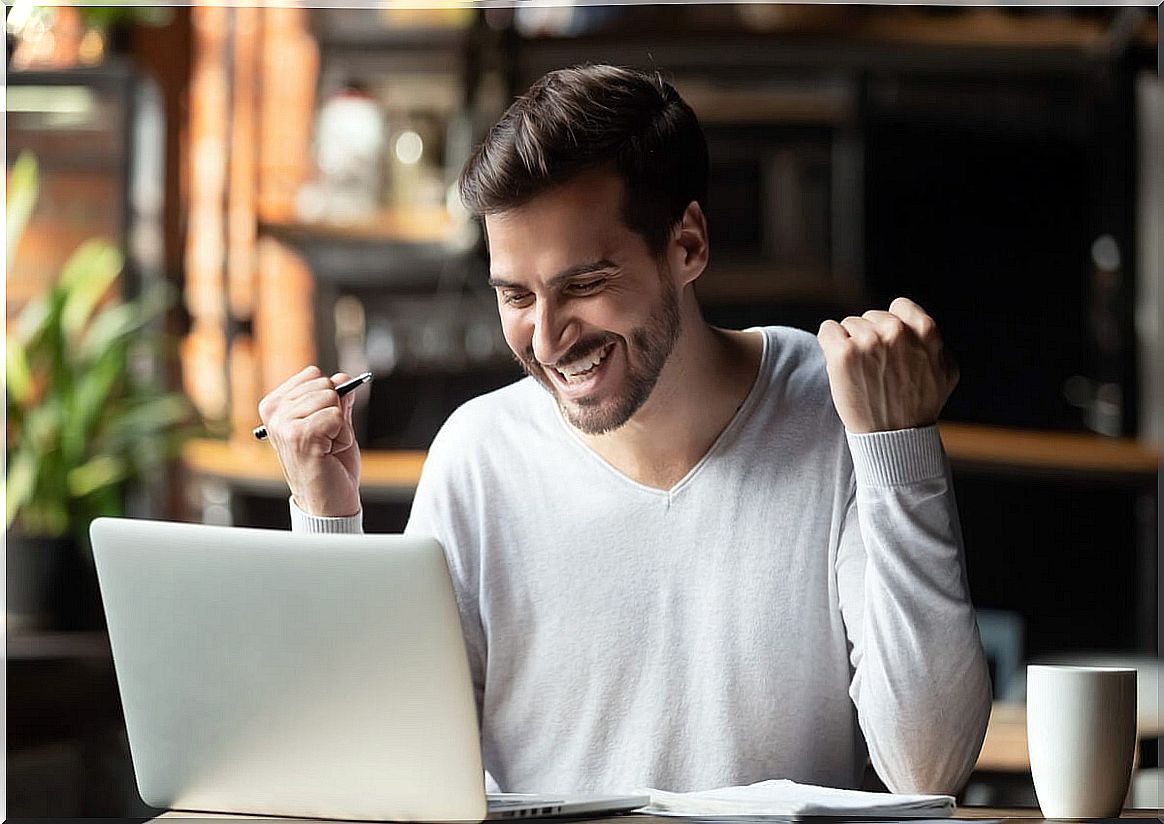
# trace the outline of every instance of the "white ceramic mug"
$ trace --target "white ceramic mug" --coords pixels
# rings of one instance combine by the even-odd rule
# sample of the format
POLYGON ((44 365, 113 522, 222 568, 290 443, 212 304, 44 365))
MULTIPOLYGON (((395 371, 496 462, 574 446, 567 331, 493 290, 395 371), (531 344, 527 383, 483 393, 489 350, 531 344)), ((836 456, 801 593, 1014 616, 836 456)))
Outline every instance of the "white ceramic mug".
POLYGON ((1136 670, 1108 667, 1029 665, 1027 672, 1027 722, 1028 746, 1033 780, 1040 807, 1045 818, 1074 819, 1119 816, 1128 792, 1136 744, 1136 670))

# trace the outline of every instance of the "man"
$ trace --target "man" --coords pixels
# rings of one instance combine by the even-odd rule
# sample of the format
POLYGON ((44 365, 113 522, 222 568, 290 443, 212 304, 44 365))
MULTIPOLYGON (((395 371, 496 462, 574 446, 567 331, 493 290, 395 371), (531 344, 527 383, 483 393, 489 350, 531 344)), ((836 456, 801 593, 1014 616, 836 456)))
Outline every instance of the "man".
MULTIPOLYGON (((480 712, 486 768, 503 791, 615 790, 646 786, 683 791, 778 778, 844 787, 858 785, 868 753, 881 778, 895 791, 954 792, 965 782, 981 746, 990 704, 989 681, 968 595, 955 502, 935 420, 957 379, 932 320, 913 302, 899 298, 887 310, 823 323, 817 336, 781 327, 740 331, 714 329, 702 319, 692 288, 710 259, 705 201, 708 153, 695 114, 662 79, 606 65, 553 71, 515 102, 470 159, 461 178, 462 199, 484 220, 504 336, 530 378, 467 403, 450 417, 431 446, 406 531, 440 539, 454 580, 480 712)), ((259 406, 291 488, 294 529, 359 531, 359 456, 350 425, 351 398, 339 399, 333 386, 346 377, 308 368, 273 391, 259 406)))

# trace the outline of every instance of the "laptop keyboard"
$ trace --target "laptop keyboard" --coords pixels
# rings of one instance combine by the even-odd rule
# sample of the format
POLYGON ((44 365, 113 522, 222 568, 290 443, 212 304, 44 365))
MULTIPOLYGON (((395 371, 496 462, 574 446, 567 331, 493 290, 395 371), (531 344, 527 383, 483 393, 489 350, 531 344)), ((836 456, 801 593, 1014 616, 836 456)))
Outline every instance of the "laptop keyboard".
POLYGON ((563 803, 563 799, 544 798, 536 796, 506 797, 505 796, 488 796, 488 807, 491 809, 503 809, 518 806, 542 806, 555 805, 563 803))

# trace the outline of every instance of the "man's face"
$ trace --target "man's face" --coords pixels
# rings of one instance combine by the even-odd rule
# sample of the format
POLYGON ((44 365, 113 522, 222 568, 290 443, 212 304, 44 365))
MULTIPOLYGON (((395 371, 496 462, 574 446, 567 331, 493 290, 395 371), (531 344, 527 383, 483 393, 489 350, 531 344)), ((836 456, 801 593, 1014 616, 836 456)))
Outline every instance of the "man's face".
POLYGON ((491 284, 496 290, 505 339, 524 369, 554 396, 570 424, 587 434, 602 434, 624 425, 648 399, 679 334, 680 320, 678 288, 663 263, 651 254, 644 240, 621 223, 622 181, 611 172, 591 172, 541 195, 520 208, 486 217, 491 259, 491 284))

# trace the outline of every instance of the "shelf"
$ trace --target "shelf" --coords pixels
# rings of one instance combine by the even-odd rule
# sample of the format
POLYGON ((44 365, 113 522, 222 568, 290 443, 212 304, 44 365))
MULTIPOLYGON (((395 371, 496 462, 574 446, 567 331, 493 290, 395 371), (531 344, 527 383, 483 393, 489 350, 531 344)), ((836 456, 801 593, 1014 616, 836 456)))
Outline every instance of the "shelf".
MULTIPOLYGON (((276 490, 285 495, 287 488, 275 451, 269 444, 243 440, 231 441, 196 439, 187 443, 182 452, 182 462, 186 469, 196 474, 250 487, 261 491, 276 490)), ((413 492, 418 481, 426 453, 420 451, 400 451, 362 450, 361 472, 362 486, 377 492, 413 492)))
POLYGON ((420 244, 437 244, 449 242, 454 237, 455 225, 445 208, 417 209, 384 209, 367 221, 349 224, 297 221, 260 221, 259 229, 295 245, 338 242, 420 244))
POLYGON ((358 30, 352 29, 337 32, 324 31, 319 34, 318 41, 322 51, 376 51, 393 50, 416 51, 442 51, 455 52, 464 48, 469 40, 472 31, 468 28, 404 27, 392 28, 381 26, 358 30))
POLYGON ((859 291, 853 284, 837 278, 829 271, 822 268, 803 267, 799 268, 781 267, 767 262, 753 263, 741 263, 726 261, 720 264, 712 263, 696 283, 696 293, 703 305, 730 303, 817 301, 832 303, 854 303, 859 297, 859 291))
MULTIPOLYGON (((976 766, 976 770, 992 772, 1030 773, 1030 764, 1028 746, 1026 704, 996 701, 992 705, 985 739, 976 766)), ((1137 737, 1139 741, 1152 740, 1164 734, 1164 723, 1159 712, 1152 708, 1143 708, 1140 712, 1137 722, 1137 737)), ((1113 666, 1135 666, 1130 662, 1113 662, 1113 666)), ((1141 669, 1141 679, 1146 680, 1144 673, 1141 669)))
MULTIPOLYGON (((1108 473, 1132 476, 1152 476, 1158 471, 1164 451, 1125 439, 1110 439, 1097 436, 1016 430, 955 423, 942 423, 940 427, 944 445, 952 463, 1006 469, 1036 469, 1083 473, 1108 473)), ((190 472, 269 492, 286 493, 286 485, 274 451, 269 445, 246 441, 234 442, 201 439, 188 442, 182 454, 183 463, 190 472)), ((425 458, 424 451, 364 450, 362 454, 362 487, 374 495, 409 493, 415 490, 425 458)))
MULTIPOLYGON (((834 46, 877 45, 943 47, 1067 49, 1091 52, 1102 49, 1118 23, 1116 8, 1108 20, 1037 9, 1009 10, 974 8, 935 10, 897 7, 885 9, 867 8, 855 12, 819 7, 808 8, 765 6, 747 10, 749 21, 727 17, 682 23, 629 26, 599 28, 576 35, 537 35, 525 38, 523 43, 543 44, 576 41, 631 42, 653 38, 668 39, 690 34, 696 29, 704 36, 740 38, 764 38, 782 43, 817 39, 830 41, 834 46)), ((1153 47, 1157 41, 1155 16, 1146 6, 1138 20, 1131 23, 1127 37, 1140 46, 1153 47)))
MULTIPOLYGON (((529 82, 552 68, 584 59, 625 65, 664 66, 675 76, 724 77, 737 82, 752 71, 757 78, 760 72, 812 70, 830 75, 866 71, 955 73, 967 71, 1012 75, 1017 72, 1050 71, 1078 75, 1093 71, 1095 64, 1116 59, 1125 45, 1120 23, 1047 14, 1020 16, 989 9, 939 16, 895 8, 860 18, 847 18, 838 25, 763 29, 736 25, 675 27, 666 31, 641 27, 591 31, 572 36, 535 36, 522 39, 519 48, 519 80, 529 82)), ((1125 42, 1146 52, 1156 46, 1155 15, 1149 9, 1128 34, 1125 42)))
POLYGON ((674 85, 682 97, 697 113, 700 123, 705 126, 725 124, 732 127, 762 124, 785 126, 792 124, 837 127, 850 121, 855 117, 857 106, 855 87, 844 84, 821 82, 779 85, 771 83, 742 88, 728 83, 713 83, 703 79, 676 79, 674 85))
MULTIPOLYGON (((887 14, 873 15, 858 28, 859 36, 864 39, 905 45, 1046 48, 1072 48, 1091 52, 1102 49, 1109 35, 1110 28, 1119 24, 1093 19, 1082 19, 1061 14, 1036 13, 1019 16, 1011 12, 989 8, 964 9, 958 16, 939 17, 914 10, 892 15, 887 14)), ((1146 10, 1130 35, 1142 46, 1154 46, 1156 42, 1155 22, 1151 13, 1146 10)))
POLYGON ((259 222, 259 232, 276 239, 302 254, 318 282, 344 288, 433 289, 443 271, 453 262, 470 260, 476 236, 474 227, 457 226, 444 208, 427 209, 390 209, 380 212, 374 220, 351 225, 273 220, 259 222))
POLYGON ((944 445, 951 460, 956 463, 1015 469, 1034 469, 1089 473, 1107 473, 1132 476, 1152 476, 1159 471, 1164 452, 1160 447, 1146 445, 1131 439, 1114 439, 1096 435, 1019 430, 958 423, 942 423, 940 427, 944 445))
POLYGON ((981 748, 975 769, 979 771, 1013 773, 1029 772, 1030 766, 1027 747, 1025 704, 995 701, 992 706, 985 739, 981 748))

